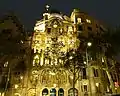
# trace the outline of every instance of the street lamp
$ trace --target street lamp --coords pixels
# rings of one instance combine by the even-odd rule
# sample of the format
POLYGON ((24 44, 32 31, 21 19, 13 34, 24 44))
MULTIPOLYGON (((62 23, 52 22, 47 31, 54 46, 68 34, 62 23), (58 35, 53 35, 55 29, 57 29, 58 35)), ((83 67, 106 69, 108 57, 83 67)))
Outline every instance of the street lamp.
POLYGON ((88 41, 87 46, 91 47, 89 46, 92 46, 92 44, 93 43, 89 42, 88 41))
MULTIPOLYGON (((87 67, 90 71, 89 67, 88 62, 89 64, 88 59, 88 47, 91 47, 92 45, 92 43, 90 42, 87 43, 86 52, 86 61, 87 67)), ((90 80, 89 76, 90 76, 88 71, 88 78, 90 91, 90 96, 92 96, 91 91, 90 80)))
POLYGON ((88 66, 88 47, 91 47, 92 45, 92 43, 90 42, 87 43, 86 52, 86 62, 88 66))

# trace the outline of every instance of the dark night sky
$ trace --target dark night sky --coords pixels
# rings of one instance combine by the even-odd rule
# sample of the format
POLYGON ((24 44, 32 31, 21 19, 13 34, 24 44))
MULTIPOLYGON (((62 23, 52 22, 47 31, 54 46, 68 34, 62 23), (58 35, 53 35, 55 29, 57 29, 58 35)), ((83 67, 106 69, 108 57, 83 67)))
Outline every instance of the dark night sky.
POLYGON ((113 26, 120 24, 120 10, 119 12, 120 6, 120 0, 0 0, 0 14, 2 14, 8 12, 10 10, 14 11, 17 16, 25 26, 25 28, 29 29, 33 29, 33 25, 35 24, 37 18, 38 20, 41 17, 42 13, 44 10, 45 5, 47 4, 51 6, 51 9, 57 9, 62 12, 68 15, 69 15, 73 8, 78 8, 83 11, 84 11, 97 19, 113 26))

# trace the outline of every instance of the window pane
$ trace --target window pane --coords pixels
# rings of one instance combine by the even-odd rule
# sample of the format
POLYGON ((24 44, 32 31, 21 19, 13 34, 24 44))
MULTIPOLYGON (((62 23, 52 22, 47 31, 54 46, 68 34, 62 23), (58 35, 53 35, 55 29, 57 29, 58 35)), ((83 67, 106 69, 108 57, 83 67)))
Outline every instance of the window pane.
POLYGON ((86 68, 83 68, 83 79, 87 79, 86 72, 86 68))
POLYGON ((64 96, 64 91, 61 87, 58 92, 58 96, 64 96))
POLYGON ((43 89, 42 94, 42 96, 47 96, 48 94, 48 89, 44 88, 46 89, 43 89))
MULTIPOLYGON (((73 96, 73 88, 72 88, 68 90, 68 96, 73 96)), ((75 87, 74 92, 75 92, 75 96, 78 96, 78 91, 75 87)))
POLYGON ((50 91, 50 96, 56 96, 56 89, 54 88, 53 87, 50 91))
POLYGON ((78 25, 78 31, 83 31, 83 27, 80 25, 78 25))

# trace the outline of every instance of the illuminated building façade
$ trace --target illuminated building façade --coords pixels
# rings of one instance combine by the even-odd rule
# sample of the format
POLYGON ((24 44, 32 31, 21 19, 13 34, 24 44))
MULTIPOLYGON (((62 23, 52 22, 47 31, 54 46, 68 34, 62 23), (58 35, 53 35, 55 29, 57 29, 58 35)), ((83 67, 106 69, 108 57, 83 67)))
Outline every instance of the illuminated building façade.
MULTIPOLYGON (((43 19, 37 21, 34 28, 34 31, 29 42, 28 47, 30 48, 26 48, 25 62, 20 64, 24 64, 27 66, 24 72, 20 70, 13 70, 7 72, 10 74, 9 80, 10 78, 10 85, 9 89, 4 92, 5 96, 60 96, 73 96, 73 92, 75 96, 102 96, 106 93, 115 93, 115 88, 114 83, 109 72, 108 66, 106 61, 106 57, 102 53, 98 55, 96 55, 96 59, 95 59, 89 54, 88 49, 92 46, 92 42, 85 42, 86 47, 84 47, 84 52, 79 51, 81 47, 81 38, 88 38, 88 36, 92 34, 92 35, 96 36, 101 34, 105 32, 106 30, 100 23, 89 16, 85 13, 77 9, 74 9, 70 17, 67 16, 61 13, 54 11, 49 12, 48 7, 50 6, 46 6, 46 11, 43 15, 43 19)), ((0 96, 4 96, 2 92, 0 96)), ((108 60, 111 62, 114 60, 108 60)))

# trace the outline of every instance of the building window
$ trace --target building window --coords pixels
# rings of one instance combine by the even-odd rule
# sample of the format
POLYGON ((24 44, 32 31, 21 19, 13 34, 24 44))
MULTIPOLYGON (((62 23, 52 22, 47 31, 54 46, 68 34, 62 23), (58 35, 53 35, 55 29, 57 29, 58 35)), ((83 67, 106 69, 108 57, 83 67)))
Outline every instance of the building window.
POLYGON ((98 28, 98 25, 96 23, 96 28, 98 28))
POLYGON ((4 67, 8 67, 8 61, 4 63, 4 67))
POLYGON ((50 63, 50 58, 45 58, 44 64, 47 65, 51 64, 50 63))
POLYGON ((47 33, 50 34, 51 32, 51 28, 47 28, 47 33))
POLYGON ((88 91, 87 90, 87 85, 84 85, 84 92, 88 91))
POLYGON ((91 20, 87 19, 86 20, 87 23, 91 23, 91 20))
POLYGON ((61 36, 63 33, 63 28, 59 28, 59 32, 61 36))
POLYGON ((96 92, 99 93, 100 93, 100 83, 96 83, 96 92))
POLYGON ((88 85, 83 85, 84 89, 84 92, 88 91, 87 86, 88 85))
POLYGON ((46 87, 44 90, 43 88, 42 95, 43 96, 48 96, 48 89, 46 87))
POLYGON ((86 28, 90 31, 92 31, 92 27, 91 28, 90 26, 86 28))
POLYGON ((83 27, 80 25, 78 25, 78 31, 83 31, 83 27))
POLYGON ((64 91, 61 87, 58 91, 58 96, 64 96, 64 91))
POLYGON ((101 26, 100 29, 100 31, 104 32, 104 30, 101 26))
POLYGON ((77 18, 77 22, 80 23, 81 23, 81 18, 77 18))
MULTIPOLYGON (((73 88, 72 88, 68 90, 68 96, 73 96, 73 88)), ((74 96, 78 96, 78 91, 75 87, 74 92, 75 92, 74 96)))
POLYGON ((105 78, 107 75, 105 70, 103 70, 103 74, 105 78))
POLYGON ((12 31, 12 29, 3 29, 2 32, 4 34, 10 34, 12 31))
POLYGON ((68 32, 69 32, 73 31, 73 27, 71 26, 68 27, 68 32))
POLYGON ((93 68, 94 76, 97 77, 98 77, 98 69, 93 68))
POLYGON ((56 89, 54 88, 53 87, 50 91, 50 96, 56 96, 56 89))
POLYGON ((86 68, 83 68, 83 79, 87 79, 86 72, 86 68))

